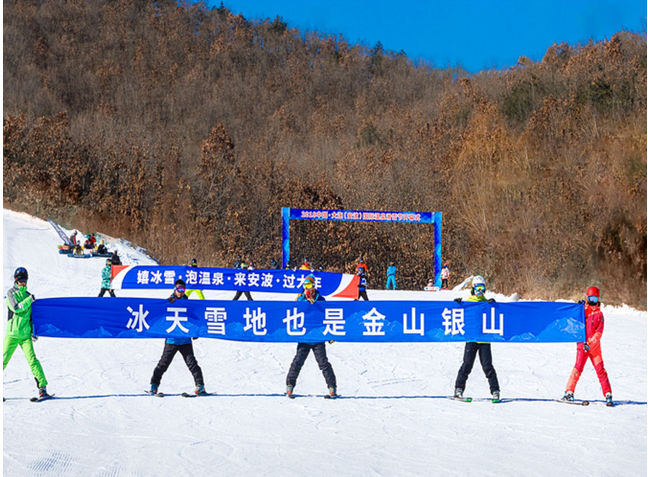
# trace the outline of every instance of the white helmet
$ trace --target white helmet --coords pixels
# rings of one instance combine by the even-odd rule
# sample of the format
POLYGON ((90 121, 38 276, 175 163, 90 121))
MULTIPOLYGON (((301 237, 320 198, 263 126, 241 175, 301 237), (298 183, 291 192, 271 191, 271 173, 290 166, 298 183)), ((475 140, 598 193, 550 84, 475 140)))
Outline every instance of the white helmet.
POLYGON ((472 285, 473 288, 477 286, 478 285, 483 285, 485 288, 485 281, 483 277, 479 275, 478 275, 473 278, 472 285))

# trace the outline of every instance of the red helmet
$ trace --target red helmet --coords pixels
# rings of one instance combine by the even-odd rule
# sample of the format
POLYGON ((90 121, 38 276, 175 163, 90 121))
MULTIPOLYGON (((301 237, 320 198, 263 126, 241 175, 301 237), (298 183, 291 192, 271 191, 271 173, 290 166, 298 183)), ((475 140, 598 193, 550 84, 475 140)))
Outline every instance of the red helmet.
POLYGON ((595 297, 600 298, 600 292, 598 288, 593 286, 587 289, 586 296, 588 297, 593 296, 597 296, 595 297))

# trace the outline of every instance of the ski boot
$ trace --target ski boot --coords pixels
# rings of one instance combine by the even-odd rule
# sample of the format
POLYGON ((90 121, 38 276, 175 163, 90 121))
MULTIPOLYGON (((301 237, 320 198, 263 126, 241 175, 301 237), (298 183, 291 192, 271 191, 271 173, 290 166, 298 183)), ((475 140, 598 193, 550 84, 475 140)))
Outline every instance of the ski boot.
POLYGON ((494 391, 492 394, 492 402, 495 403, 499 403, 500 401, 500 392, 498 391, 494 391))
POLYGON ((610 393, 606 393, 605 395, 606 405, 609 406, 614 406, 614 404, 612 400, 612 394, 610 393))
POLYGON ((210 394, 206 392, 205 389, 204 385, 197 385, 195 389, 194 394, 197 396, 206 396, 210 394))
POLYGON ((290 385, 287 385, 285 394, 288 398, 293 399, 295 398, 295 395, 293 394, 294 386, 290 385))
POLYGON ((573 402, 574 400, 574 395, 572 391, 566 391, 565 394, 561 400, 564 401, 568 401, 573 402))
POLYGON ((151 384, 150 390, 149 393, 151 395, 157 395, 158 393, 158 385, 156 384, 151 384))
POLYGON ((454 392, 454 398, 461 399, 463 399, 463 390, 459 388, 456 388, 454 392))
POLYGON ((50 397, 51 396, 47 393, 46 386, 43 386, 39 388, 39 399, 46 399, 50 397))
POLYGON ((337 393, 337 388, 335 387, 329 387, 328 390, 329 391, 325 398, 330 399, 336 399, 340 396, 337 393))

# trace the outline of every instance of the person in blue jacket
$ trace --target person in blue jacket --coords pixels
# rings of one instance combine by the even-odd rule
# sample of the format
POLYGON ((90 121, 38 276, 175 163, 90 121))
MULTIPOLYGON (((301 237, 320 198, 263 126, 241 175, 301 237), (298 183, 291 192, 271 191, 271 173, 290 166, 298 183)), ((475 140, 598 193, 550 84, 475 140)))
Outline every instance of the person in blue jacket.
POLYGON ((396 290, 396 282, 395 277, 396 271, 396 267, 393 261, 389 261, 389 266, 387 270, 387 280, 386 289, 389 290, 391 285, 393 290, 396 290))
MULTIPOLYGON (((207 395, 204 385, 204 381, 202 371, 195 358, 192 342, 192 338, 167 338, 165 342, 163 353, 153 373, 150 383, 151 383, 150 394, 157 394, 160 383, 163 375, 167 370, 177 352, 180 352, 188 368, 192 374, 195 382, 195 395, 207 395)), ((169 303, 173 303, 177 300, 189 299, 186 295, 186 283, 179 278, 175 283, 174 293, 168 299, 169 303)))
MULTIPOLYGON (((298 343, 296 353, 289 370, 286 380, 286 395, 291 398, 294 397, 293 392, 297 379, 304 364, 311 350, 312 350, 319 367, 325 379, 329 393, 327 397, 334 398, 338 398, 337 391, 336 377, 331 364, 328 360, 326 352, 326 342, 313 344, 307 343, 298 343)), ((325 301, 324 297, 321 295, 315 286, 314 276, 310 275, 305 279, 303 292, 297 297, 296 301, 307 301, 312 304, 318 301, 325 301)))

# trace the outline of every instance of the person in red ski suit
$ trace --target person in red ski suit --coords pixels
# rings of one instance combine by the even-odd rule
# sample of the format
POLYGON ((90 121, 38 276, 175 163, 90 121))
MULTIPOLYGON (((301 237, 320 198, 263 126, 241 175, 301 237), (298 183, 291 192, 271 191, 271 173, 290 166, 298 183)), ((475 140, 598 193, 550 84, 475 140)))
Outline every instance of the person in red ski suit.
POLYGON ((607 373, 604 367, 600 342, 604 327, 604 317, 600 307, 600 290, 596 287, 590 287, 586 292, 587 300, 585 307, 586 343, 577 343, 577 351, 576 362, 568 381, 563 399, 570 401, 574 399, 573 395, 577 384, 586 363, 588 359, 591 360, 596 372, 606 400, 611 406, 612 402, 612 392, 607 373))

